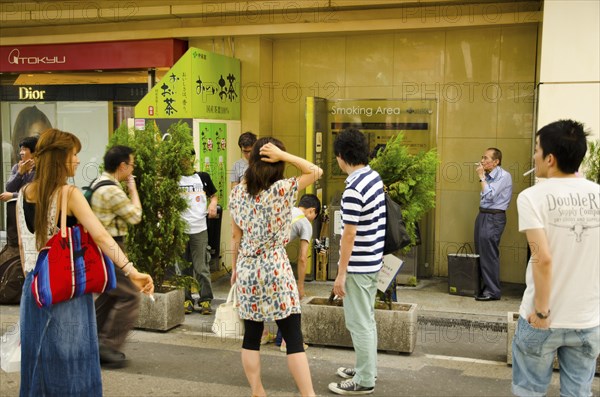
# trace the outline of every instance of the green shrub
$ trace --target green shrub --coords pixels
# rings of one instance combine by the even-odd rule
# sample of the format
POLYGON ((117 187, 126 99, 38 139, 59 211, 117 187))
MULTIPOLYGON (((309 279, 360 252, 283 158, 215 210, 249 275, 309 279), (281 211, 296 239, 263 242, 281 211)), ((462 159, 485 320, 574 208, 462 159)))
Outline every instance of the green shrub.
POLYGON ((379 173, 391 198, 401 205, 403 218, 406 224, 407 230, 413 243, 402 250, 405 254, 416 244, 416 222, 419 222, 426 213, 435 206, 436 180, 436 171, 439 161, 437 153, 434 149, 414 155, 410 154, 407 147, 403 145, 404 136, 401 132, 389 140, 385 148, 377 153, 376 157, 370 161, 370 167, 379 173))
POLYGON ((588 150, 583 162, 585 173, 585 177, 589 180, 593 181, 600 184, 600 140, 588 142, 588 150))
POLYGON ((128 257, 133 261, 138 269, 151 275, 158 292, 162 289, 168 269, 174 267, 175 263, 187 264, 182 257, 188 237, 185 231, 185 225, 180 216, 181 212, 187 208, 187 202, 180 196, 178 182, 184 171, 184 159, 188 158, 193 148, 192 134, 187 124, 181 122, 170 126, 167 132, 171 135, 163 141, 163 133, 156 127, 154 122, 148 121, 144 130, 129 130, 124 125, 116 131, 109 142, 109 147, 116 145, 126 145, 135 149, 135 166, 134 173, 142 207, 142 221, 136 225, 130 225, 127 240, 128 257))

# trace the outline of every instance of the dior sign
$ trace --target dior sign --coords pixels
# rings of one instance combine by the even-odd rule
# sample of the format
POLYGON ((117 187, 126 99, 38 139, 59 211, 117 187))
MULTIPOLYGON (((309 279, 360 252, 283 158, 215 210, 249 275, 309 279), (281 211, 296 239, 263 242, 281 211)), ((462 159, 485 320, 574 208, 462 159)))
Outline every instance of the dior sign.
POLYGON ((44 90, 35 90, 30 87, 19 87, 19 99, 22 100, 41 100, 45 99, 43 95, 47 92, 44 90))

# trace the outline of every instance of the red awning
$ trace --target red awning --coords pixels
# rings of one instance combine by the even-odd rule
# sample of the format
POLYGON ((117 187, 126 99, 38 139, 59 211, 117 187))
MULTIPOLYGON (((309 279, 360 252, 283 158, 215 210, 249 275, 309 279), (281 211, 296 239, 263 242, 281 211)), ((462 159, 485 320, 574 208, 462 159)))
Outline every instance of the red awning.
POLYGON ((187 49, 187 41, 175 39, 156 39, 154 40, 142 40, 103 42, 58 44, 11 46, 0 46, 0 72, 33 72, 56 71, 107 70, 122 69, 141 69, 159 67, 171 67, 187 49))

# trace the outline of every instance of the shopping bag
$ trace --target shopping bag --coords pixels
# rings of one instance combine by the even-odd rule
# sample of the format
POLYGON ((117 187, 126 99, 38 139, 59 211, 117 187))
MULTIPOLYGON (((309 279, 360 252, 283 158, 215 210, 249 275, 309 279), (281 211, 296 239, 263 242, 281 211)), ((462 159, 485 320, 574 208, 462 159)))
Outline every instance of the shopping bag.
POLYGON ((19 324, 15 324, 15 326, 9 328, 1 338, 0 341, 0 368, 6 372, 19 372, 21 365, 21 350, 19 324))
POLYGON ((480 294, 480 268, 479 264, 480 258, 478 254, 474 254, 470 245, 467 242, 460 247, 456 253, 448 254, 448 290, 449 294, 465 296, 476 296, 480 294))
POLYGON ((222 304, 220 304, 215 313, 215 319, 212 326, 212 332, 221 337, 222 338, 232 338, 239 339, 243 337, 244 329, 244 325, 243 320, 241 320, 238 314, 236 285, 234 284, 230 290, 226 302, 222 304))

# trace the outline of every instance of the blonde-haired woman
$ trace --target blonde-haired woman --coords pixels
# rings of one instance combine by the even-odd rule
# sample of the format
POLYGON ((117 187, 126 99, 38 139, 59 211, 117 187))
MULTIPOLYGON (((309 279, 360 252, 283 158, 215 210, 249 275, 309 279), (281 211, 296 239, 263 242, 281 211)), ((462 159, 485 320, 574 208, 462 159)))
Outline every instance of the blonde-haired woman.
POLYGON ((275 321, 287 343, 287 355, 288 367, 302 396, 315 396, 301 331, 300 300, 294 276, 284 247, 289 241, 292 217, 291 212, 299 191, 313 183, 322 175, 322 169, 306 160, 286 152, 281 141, 268 137, 259 139, 253 146, 248 168, 241 183, 231 191, 229 207, 231 212, 234 250, 234 258, 231 282, 236 283, 240 302, 239 313, 244 322, 245 330, 241 356, 245 374, 250 384, 253 396, 266 396, 261 379, 260 356, 260 343, 265 321, 275 321), (298 177, 284 178, 286 163, 296 166, 302 174, 298 177))
POLYGON ((20 396, 58 395, 63 396, 102 396, 102 391, 96 323, 93 296, 88 294, 45 308, 38 307, 31 292, 32 274, 39 251, 57 230, 62 194, 67 191, 67 225, 71 226, 78 222, 86 228, 100 248, 112 259, 115 265, 124 270, 139 289, 145 293, 152 294, 154 289, 153 282, 150 276, 137 271, 94 215, 81 191, 72 186, 63 190, 68 178, 73 176, 79 164, 78 156, 81 146, 79 139, 73 134, 55 129, 48 129, 41 134, 35 151, 36 173, 34 181, 22 188, 17 206, 17 219, 22 251, 22 261, 26 276, 22 294, 20 311, 21 345, 22 350, 20 396))

